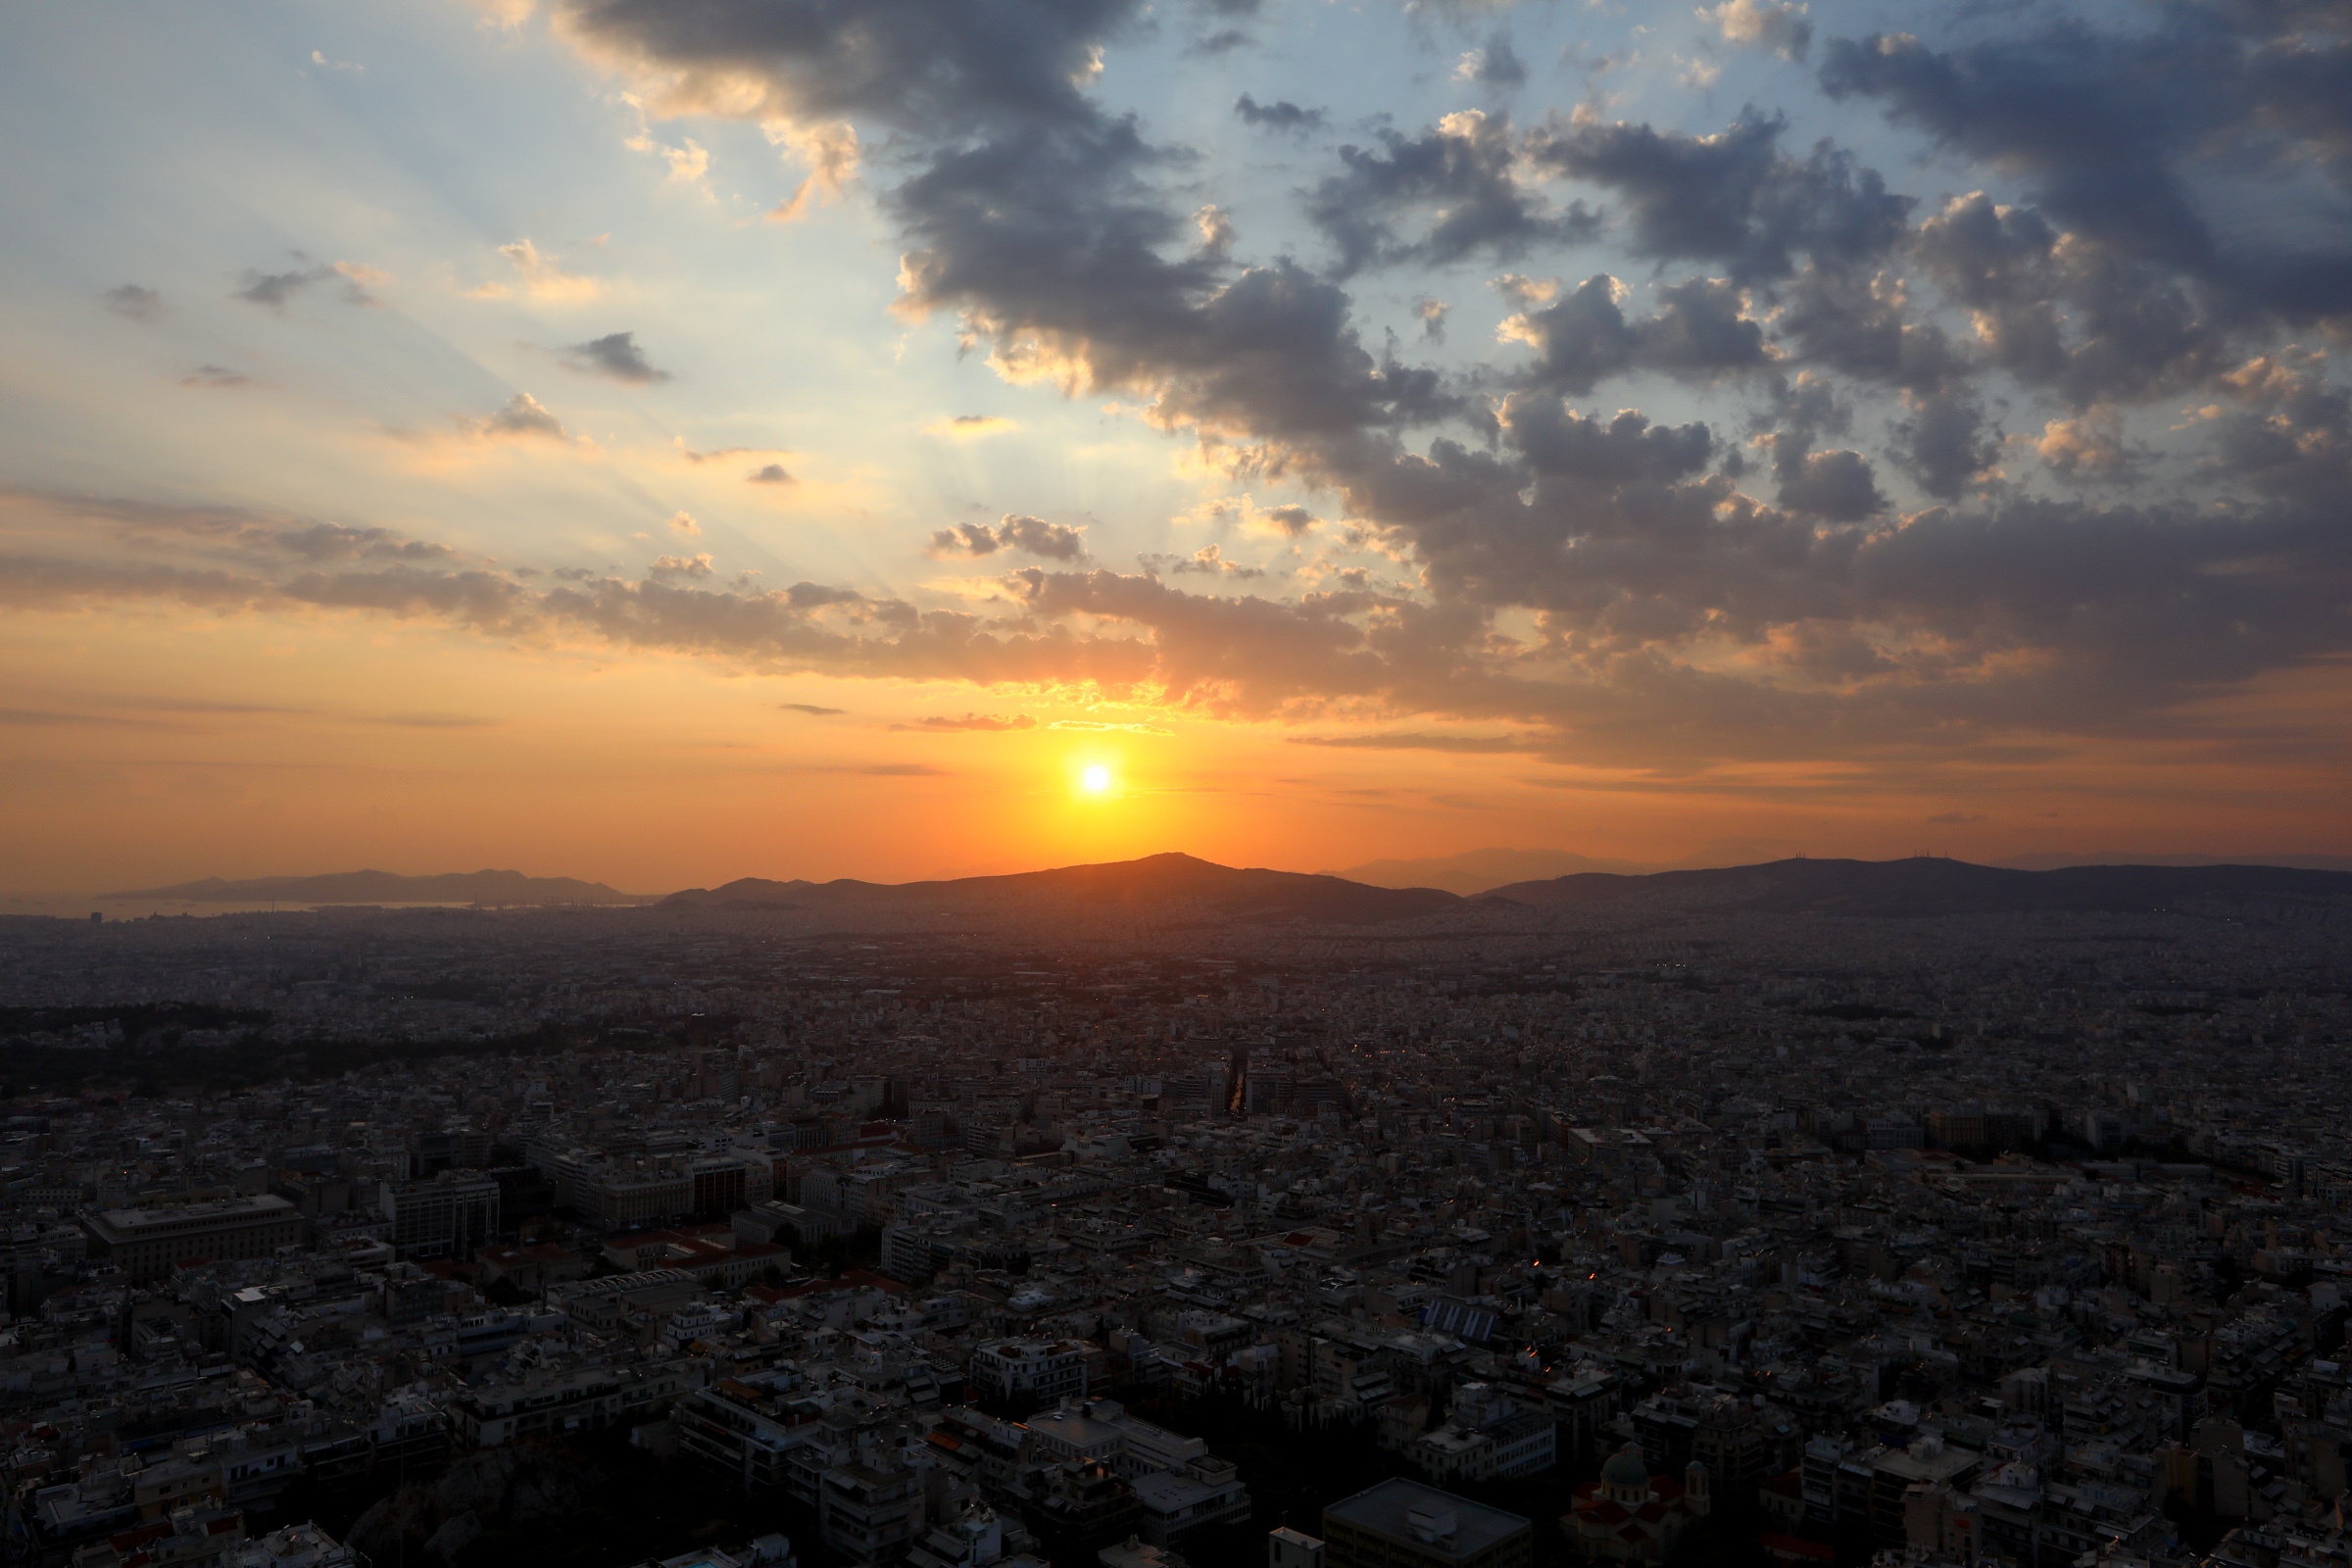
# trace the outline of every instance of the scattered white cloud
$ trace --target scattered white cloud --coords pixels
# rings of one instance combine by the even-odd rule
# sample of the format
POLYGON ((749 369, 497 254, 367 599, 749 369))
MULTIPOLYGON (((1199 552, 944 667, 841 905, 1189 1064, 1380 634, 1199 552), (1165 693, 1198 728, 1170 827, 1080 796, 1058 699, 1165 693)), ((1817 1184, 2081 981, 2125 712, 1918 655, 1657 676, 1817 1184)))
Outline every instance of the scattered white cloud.
POLYGON ((528 392, 517 392, 501 408, 486 416, 456 416, 456 421, 461 430, 484 439, 549 439, 567 442, 573 439, 556 416, 528 392))
POLYGON ((791 221, 805 216, 816 199, 836 200, 858 170, 859 146, 855 127, 845 120, 807 124, 791 121, 771 120, 761 127, 770 142, 808 171, 793 191, 765 215, 770 221, 791 221))
POLYGON ((1774 3, 1770 0, 1723 0, 1723 4, 1696 12, 1699 19, 1714 24, 1725 41, 1740 47, 1763 49, 1792 60, 1805 56, 1812 40, 1812 27, 1805 3, 1774 3))
POLYGON ((583 304, 600 296, 604 286, 596 279, 564 271, 558 255, 542 252, 527 236, 498 247, 496 252, 510 263, 515 274, 515 283, 493 279, 466 292, 468 298, 491 299, 513 297, 516 292, 544 304, 583 304))

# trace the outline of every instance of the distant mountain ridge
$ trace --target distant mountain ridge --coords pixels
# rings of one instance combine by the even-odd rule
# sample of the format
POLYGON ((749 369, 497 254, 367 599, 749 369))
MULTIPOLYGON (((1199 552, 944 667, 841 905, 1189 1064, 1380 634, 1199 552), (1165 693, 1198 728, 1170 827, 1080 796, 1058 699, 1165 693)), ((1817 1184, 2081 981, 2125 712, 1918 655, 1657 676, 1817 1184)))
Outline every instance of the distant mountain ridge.
POLYGON ((486 869, 473 872, 414 876, 375 870, 233 880, 215 877, 169 887, 100 895, 102 899, 166 899, 196 903, 283 903, 320 905, 393 904, 476 904, 500 906, 623 905, 653 902, 653 896, 623 894, 604 884, 565 877, 529 877, 518 871, 486 869))
POLYGON ((790 912, 831 919, 1061 916, 1121 911, 1156 919, 1366 924, 1477 911, 1645 912, 1681 909, 1898 917, 2047 911, 2141 911, 2193 904, 2330 905, 2352 901, 2352 872, 2257 864, 2076 866, 2034 871, 1928 857, 1882 861, 1801 858, 1740 866, 1636 874, 1589 871, 1507 884, 1467 898, 1441 887, 1381 887, 1336 875, 1227 866, 1172 852, 1134 859, 1009 874, 890 884, 842 879, 822 883, 751 877, 661 897, 624 894, 601 883, 495 870, 417 877, 371 870, 313 876, 203 881, 101 897, 196 903, 323 905, 474 904, 499 906, 653 905, 674 912, 790 912))
POLYGON ((1432 913, 1458 904, 1456 896, 1439 889, 1384 889, 1326 875, 1223 866, 1188 855, 1169 853, 1132 860, 943 881, 880 884, 845 879, 824 883, 744 878, 711 890, 691 889, 662 901, 662 907, 795 910, 831 913, 905 911, 924 906, 978 913, 1037 911, 1054 906, 1172 910, 1186 908, 1233 919, 1280 918, 1341 924, 1365 923, 1432 913))
MULTIPOLYGON (((1321 873, 1383 887, 1434 887, 1467 897, 1587 872, 1642 877, 1668 871, 1754 870, 1757 865, 1710 866, 1693 857, 1679 862, 1598 858, 1557 850, 1490 847, 1442 857, 1374 859, 1321 873)), ((1982 863, 1992 868, 2036 871, 2101 866, 2192 867, 2249 866, 2352 871, 2352 857, 2306 854, 2237 857, 2157 853, 2137 854, 2105 850, 2087 853, 2035 853, 1982 863)))
POLYGON ((1665 903, 1778 913, 1898 916, 2052 911, 2129 911, 2166 908, 2184 901, 2329 902, 2352 899, 2352 872, 2257 865, 2086 865, 2036 871, 1997 867, 1936 858, 1913 858, 1888 861, 1796 858, 1741 867, 1658 872, 1642 876, 1587 873, 1498 887, 1483 897, 1542 907, 1665 903))
POLYGON ((1377 859, 1322 873, 1382 887, 1435 887, 1466 897, 1508 884, 1591 871, 1636 874, 1651 868, 1634 862, 1596 858, 1562 851, 1489 848, 1444 857, 1377 859))
POLYGON ((2009 868, 2039 870, 2092 866, 2133 865, 2179 867, 2207 867, 2225 865, 2250 865, 2352 872, 2352 857, 2342 856, 2286 854, 2274 856, 2240 857, 2098 851, 2084 854, 2061 854, 2043 853, 2012 857, 1994 863, 2009 868))

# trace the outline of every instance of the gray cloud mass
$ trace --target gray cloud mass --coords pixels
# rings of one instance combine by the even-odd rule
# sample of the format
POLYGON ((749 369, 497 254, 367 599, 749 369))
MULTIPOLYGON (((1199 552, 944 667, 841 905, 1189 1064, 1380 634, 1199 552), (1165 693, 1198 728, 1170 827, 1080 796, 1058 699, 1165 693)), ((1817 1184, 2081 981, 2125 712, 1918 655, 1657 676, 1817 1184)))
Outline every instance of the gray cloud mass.
MULTIPOLYGON (((294 521, 97 510, 122 551, 95 562, 54 518, 92 513, 51 497, 11 511, 0 598, 169 598, 217 608, 299 605, 431 618, 495 634, 707 653, 760 668, 980 682, 1086 681, 1223 713, 1483 719, 1588 758, 1793 757, 2158 727, 2188 698, 2352 651, 2352 408, 2331 357, 2352 319, 2352 227, 2310 220, 2307 180, 2343 195, 2352 179, 2352 29, 2340 5, 2180 0, 2125 24, 2039 3, 1987 36, 1812 38, 1797 8, 1729 4, 1707 13, 1726 40, 1819 62, 1782 72, 1808 111, 1709 113, 1706 129, 1581 113, 1475 113, 1286 144, 1321 161, 1295 198, 1328 264, 1200 236, 1201 162, 1093 95, 1096 60, 1150 24, 1142 0, 564 0, 562 35, 638 81, 657 112, 811 124, 845 118, 892 138, 869 173, 901 248, 902 311, 945 318, 1009 376, 1118 403, 1237 476, 1270 475, 1333 498, 1314 507, 1396 559, 1410 585, 1300 575, 1297 591, 1189 592, 1185 573, 1240 582, 1220 554, 1159 556, 1165 573, 1089 566, 1078 530, 1021 515, 938 530, 932 552, 957 560, 1034 559, 950 610, 813 582, 759 593, 681 574, 580 574, 548 587, 483 561, 399 555, 419 541, 320 534, 294 521), (1485 362, 1423 364, 1443 310, 1391 327, 1366 278, 1386 270, 1504 267, 1508 342, 1485 362), (1909 190, 1834 139, 1792 135, 1838 107, 1890 123, 1930 163, 1878 158, 1909 190), (2138 413, 2179 424, 2163 486, 2132 489, 2138 413), (1620 279, 1576 254, 1605 236, 1647 269, 1620 279), (2226 179, 2253 218, 2223 225, 2202 203, 2226 179), (1706 400, 1707 418, 1658 419, 1634 404, 1706 400)), ((524 398, 475 423, 485 433, 561 434, 552 414, 524 398)), ((1311 130, 1317 112, 1243 96, 1234 113, 1262 130, 1311 130)), ((318 277, 252 273, 242 297, 278 306, 318 277)))
POLYGON ((975 559, 1004 550, 1052 560, 1074 561, 1085 555, 1083 535, 1075 528, 1021 514, 1005 514, 997 525, 964 522, 933 533, 930 546, 934 556, 975 559))
POLYGON ((636 385, 647 385, 671 380, 670 373, 652 366, 631 331, 619 331, 567 347, 564 352, 565 363, 582 371, 636 385))

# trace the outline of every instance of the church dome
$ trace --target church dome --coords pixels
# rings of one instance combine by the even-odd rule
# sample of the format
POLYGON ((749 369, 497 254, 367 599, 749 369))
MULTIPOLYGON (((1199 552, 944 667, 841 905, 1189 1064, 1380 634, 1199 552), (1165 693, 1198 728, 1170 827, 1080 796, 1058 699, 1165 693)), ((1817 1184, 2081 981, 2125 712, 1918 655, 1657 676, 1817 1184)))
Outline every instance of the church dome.
POLYGON ((1607 1487, 1646 1490, 1649 1483, 1648 1468, 1637 1444, 1630 1443, 1609 1458, 1602 1467, 1600 1479, 1607 1487))

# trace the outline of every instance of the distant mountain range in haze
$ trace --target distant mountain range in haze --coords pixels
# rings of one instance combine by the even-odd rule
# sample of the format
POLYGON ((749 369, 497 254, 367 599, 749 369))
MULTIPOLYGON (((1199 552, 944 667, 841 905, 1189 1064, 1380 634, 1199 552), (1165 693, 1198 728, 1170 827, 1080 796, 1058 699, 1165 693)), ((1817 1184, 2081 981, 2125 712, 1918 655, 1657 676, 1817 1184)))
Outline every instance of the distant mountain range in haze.
POLYGON ((2041 870, 2080 866, 2105 866, 2134 864, 2179 867, 2196 867, 2237 864, 2352 872, 2352 857, 2318 855, 2225 857, 2193 855, 2151 855, 2102 850, 2085 855, 2046 854, 2014 857, 1992 863, 2017 869, 2041 870))
POLYGON ((111 900, 156 899, 195 903, 285 903, 303 905, 443 904, 478 904, 487 906, 617 905, 652 903, 657 896, 628 895, 602 884, 564 877, 529 877, 515 870, 488 870, 416 876, 375 870, 232 880, 215 877, 169 887, 102 895, 111 900))
POLYGON ((1078 906, 1147 909, 1183 906, 1227 918, 1287 918, 1318 923, 1363 923, 1432 913, 1458 903, 1457 896, 1437 888, 1381 888, 1330 875, 1228 867, 1173 852, 1133 860, 1013 874, 890 885, 845 879, 822 883, 746 878, 710 890, 688 890, 662 901, 662 906, 835 912, 903 910, 926 906, 981 913, 1078 906))
POLYGON ((1598 859, 1563 851, 1488 848, 1441 858, 1386 858, 1322 873, 1382 887, 1432 887, 1467 897, 1512 883, 1588 872, 1641 873, 1659 868, 1637 861, 1598 859))
MULTIPOLYGON (((1516 884, 1590 872, 1642 875, 1672 870, 1722 869, 1684 861, 1655 862, 1595 858, 1557 850, 1487 848, 1445 857, 1378 859, 1323 873, 1383 887, 1435 887, 1467 897, 1516 884)), ((2013 857, 1985 863, 2000 868, 2038 870, 2096 865, 2204 866, 2245 864, 2352 872, 2352 857, 2311 855, 2223 857, 2100 851, 2086 854, 2052 853, 2013 857)))
POLYGON ((747 878, 713 889, 685 891, 661 902, 661 908, 784 912, 840 917, 866 917, 916 912, 988 916, 1115 909, 1229 919, 1346 924, 1382 922, 1485 906, 1627 912, 1697 908, 1782 913, 1909 916, 2070 910, 2144 911, 2190 902, 2328 902, 2352 899, 2352 873, 2264 866, 2092 866, 2034 872, 1931 858, 1882 861, 1795 858, 1751 866, 1632 874, 1586 871, 1505 885, 1468 898, 1438 888, 1383 888, 1332 875, 1230 868, 1178 853, 1134 860, 1009 875, 890 885, 846 880, 822 883, 747 878))
POLYGON ((2352 899, 2352 872, 2237 864, 2195 866, 2117 865, 2026 870, 1936 858, 1913 858, 1886 861, 1796 858, 1741 867, 1666 871, 1635 876, 1590 873, 1505 885, 1479 897, 1540 907, 1708 907, 1769 913, 1912 917, 1960 914, 2156 910, 2186 903, 2325 902, 2352 899))
MULTIPOLYGON (((412 877, 377 871, 229 881, 218 878, 110 898, 225 904, 364 905, 472 904, 507 906, 650 904, 677 913, 794 913, 831 920, 1038 917, 1121 913, 1155 919, 1366 924, 1482 909, 1605 913, 1709 909, 1766 913, 1892 916, 2161 909, 2187 904, 2352 902, 2352 871, 2255 864, 2081 865, 2035 871, 1928 857, 1882 861, 1798 858, 1742 866, 1632 873, 1586 869, 1461 893, 1443 887, 1385 886, 1343 876, 1223 866, 1181 853, 1131 860, 1001 875, 898 884, 749 878, 659 898, 621 893, 603 884, 500 871, 412 877)), ((1367 872, 1414 863, 1391 861, 1357 869, 1367 872)), ((1467 877, 1471 865, 1439 863, 1467 877)), ((1514 858, 1548 852, 1495 852, 1514 858)))

